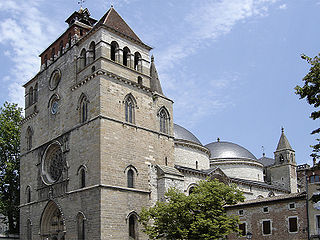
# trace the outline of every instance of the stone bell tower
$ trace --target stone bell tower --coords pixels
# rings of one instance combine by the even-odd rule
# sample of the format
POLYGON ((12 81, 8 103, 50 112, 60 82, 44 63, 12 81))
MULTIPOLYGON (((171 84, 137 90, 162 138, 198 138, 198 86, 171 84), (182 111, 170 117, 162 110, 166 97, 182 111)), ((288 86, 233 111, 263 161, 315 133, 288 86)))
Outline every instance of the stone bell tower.
POLYGON ((174 167, 173 153, 174 149, 172 101, 163 94, 153 58, 149 56, 150 47, 144 43, 140 39, 115 10, 112 6, 99 21, 91 18, 88 9, 81 9, 75 12, 66 20, 69 28, 41 54, 41 67, 39 73, 24 85, 26 94, 26 116, 22 123, 21 144, 21 190, 20 223, 21 239, 46 240, 85 239, 96 240, 105 239, 148 239, 141 231, 138 220, 142 206, 149 206, 154 198, 153 185, 150 175, 155 165, 164 164, 174 167))
POLYGON ((283 127, 281 134, 277 147, 276 151, 274 152, 275 164, 270 167, 271 181, 274 184, 280 185, 286 189, 291 193, 297 193, 297 178, 296 169, 297 167, 295 159, 295 152, 292 148, 286 136, 285 135, 283 127))

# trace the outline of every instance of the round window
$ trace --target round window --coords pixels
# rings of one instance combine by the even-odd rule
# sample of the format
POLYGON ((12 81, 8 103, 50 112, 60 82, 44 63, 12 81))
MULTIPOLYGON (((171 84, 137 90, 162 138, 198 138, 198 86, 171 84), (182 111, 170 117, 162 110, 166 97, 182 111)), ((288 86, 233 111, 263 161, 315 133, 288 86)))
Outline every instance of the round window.
POLYGON ((64 163, 62 151, 59 143, 57 142, 52 144, 47 148, 42 161, 42 177, 43 181, 47 184, 51 184, 59 180, 62 174, 64 166, 64 163))
POLYGON ((55 69, 51 75, 49 82, 49 88, 50 90, 54 90, 58 85, 60 81, 61 77, 61 71, 58 69, 56 69, 56 71, 55 69))

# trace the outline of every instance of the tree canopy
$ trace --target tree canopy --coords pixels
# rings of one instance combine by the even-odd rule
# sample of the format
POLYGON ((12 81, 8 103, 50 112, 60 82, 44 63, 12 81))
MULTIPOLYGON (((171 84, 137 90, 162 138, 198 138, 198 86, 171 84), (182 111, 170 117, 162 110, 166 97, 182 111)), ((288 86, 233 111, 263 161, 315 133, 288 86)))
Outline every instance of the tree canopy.
POLYGON ((152 207, 148 209, 144 208, 141 213, 140 220, 144 228, 144 232, 152 239, 157 239, 162 238, 180 240, 178 239, 201 240, 207 240, 218 239, 232 232, 239 232, 238 228, 239 220, 237 216, 228 216, 224 208, 226 205, 235 204, 240 201, 244 200, 243 193, 234 186, 229 186, 216 180, 201 180, 194 189, 192 193, 188 196, 174 188, 170 188, 165 195, 167 201, 159 201, 152 207))
MULTIPOLYGON (((320 54, 312 58, 305 55, 301 55, 302 59, 306 60, 311 66, 309 71, 305 77, 303 78, 304 84, 303 86, 296 86, 295 89, 297 95, 300 95, 300 99, 306 98, 307 102, 316 109, 310 114, 310 118, 315 120, 320 118, 320 108, 319 110, 320 102, 320 54)), ((317 144, 311 146, 313 149, 313 153, 310 155, 315 158, 320 158, 320 138, 316 137, 317 144)), ((311 134, 320 134, 320 127, 311 132, 311 134)))
POLYGON ((0 109, 0 213, 7 217, 9 228, 9 233, 19 233, 19 169, 20 145, 20 123, 22 119, 22 109, 15 104, 5 102, 3 106, 0 109))

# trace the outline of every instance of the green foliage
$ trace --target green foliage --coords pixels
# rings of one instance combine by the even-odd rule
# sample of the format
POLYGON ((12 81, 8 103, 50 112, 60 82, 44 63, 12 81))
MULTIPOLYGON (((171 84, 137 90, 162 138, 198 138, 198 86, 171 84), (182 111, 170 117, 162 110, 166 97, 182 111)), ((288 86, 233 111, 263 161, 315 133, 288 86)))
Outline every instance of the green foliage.
MULTIPOLYGON (((296 86, 295 89, 297 95, 300 95, 300 99, 306 98, 309 104, 314 106, 316 110, 311 113, 310 117, 314 120, 320 118, 320 112, 319 108, 320 104, 320 55, 313 58, 311 58, 305 55, 302 55, 301 58, 307 61, 311 66, 309 71, 307 75, 303 78, 304 84, 303 86, 296 86)), ((318 143, 312 146, 314 152, 310 156, 316 158, 320 158, 319 152, 320 154, 320 138, 318 137, 315 139, 318 143)), ((311 134, 320 134, 320 127, 311 132, 311 134)))
POLYGON ((20 122, 22 119, 22 109, 17 107, 17 105, 6 102, 0 109, 0 213, 7 217, 9 228, 9 233, 19 233, 19 169, 20 145, 20 122))
POLYGON ((140 221, 144 228, 144 232, 152 239, 157 239, 162 238, 180 240, 184 239, 195 240, 206 240, 219 239, 232 232, 238 232, 238 228, 239 220, 237 216, 228 216, 223 207, 230 204, 235 204, 240 201, 244 200, 243 194, 234 186, 229 186, 216 180, 208 180, 206 181, 200 181, 192 193, 188 196, 173 188, 169 189, 165 196, 168 201, 164 202, 158 201, 155 206, 148 209, 142 209, 140 221))

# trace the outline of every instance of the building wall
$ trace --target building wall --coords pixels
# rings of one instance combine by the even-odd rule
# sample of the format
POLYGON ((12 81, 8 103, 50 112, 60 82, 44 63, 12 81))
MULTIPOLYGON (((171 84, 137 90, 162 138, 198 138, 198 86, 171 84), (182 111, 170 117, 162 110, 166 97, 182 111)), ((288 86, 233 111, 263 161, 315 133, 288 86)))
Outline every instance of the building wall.
MULTIPOLYGON (((308 239, 307 228, 307 215, 305 209, 305 200, 303 196, 302 198, 298 198, 290 199, 279 201, 271 201, 265 200, 265 202, 239 205, 233 206, 227 208, 227 213, 230 215, 235 215, 239 217, 241 223, 245 222, 247 226, 247 232, 252 232, 252 240, 272 239, 276 240, 283 239, 297 240, 304 239, 308 239), (290 217, 298 217, 298 231, 295 233, 290 233, 288 219, 290 217), (263 235, 262 228, 262 220, 271 220, 271 235, 263 235), (295 209, 289 209, 289 203, 295 203, 295 209), (264 207, 268 207, 269 211, 268 213, 264 213, 263 210, 264 207), (239 210, 243 210, 243 216, 239 216, 239 210)), ((240 237, 232 234, 228 236, 228 239, 246 239, 246 237, 240 237)))
POLYGON ((210 168, 209 163, 209 158, 208 154, 201 150, 196 148, 178 144, 176 142, 175 146, 174 151, 175 164, 196 169, 196 162, 198 162, 198 169, 202 170, 210 168))

